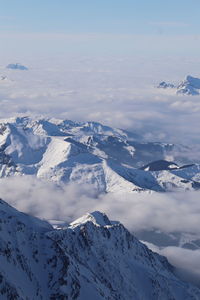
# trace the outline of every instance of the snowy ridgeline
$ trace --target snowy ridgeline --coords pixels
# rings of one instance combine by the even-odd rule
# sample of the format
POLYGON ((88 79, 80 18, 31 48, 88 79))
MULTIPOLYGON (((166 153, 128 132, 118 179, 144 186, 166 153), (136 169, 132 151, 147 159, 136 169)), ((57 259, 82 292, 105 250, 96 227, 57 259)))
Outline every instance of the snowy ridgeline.
POLYGON ((200 188, 200 164, 193 164, 189 154, 191 149, 187 146, 168 144, 164 143, 144 142, 141 136, 118 129, 116 129, 93 122, 81 123, 74 122, 67 120, 22 117, 3 120, 0 120, 0 178, 11 176, 31 175, 44 180, 53 181, 58 184, 65 184, 69 182, 80 184, 88 184, 93 186, 97 193, 120 192, 144 192, 157 191, 162 192, 176 190, 195 190, 200 188))
POLYGON ((199 95, 200 93, 200 79, 198 78, 193 77, 189 75, 182 81, 182 82, 177 85, 171 84, 173 83, 168 83, 164 81, 159 83, 158 88, 167 89, 174 89, 176 92, 176 94, 189 95, 199 95))
POLYGON ((121 223, 110 221, 105 214, 94 212, 84 216, 62 229, 55 229, 48 223, 19 212, 0 199, 0 299, 4 300, 13 299, 77 299, 83 300, 88 299, 98 300, 103 299, 125 299, 151 300, 160 299, 165 300, 174 299, 178 300, 187 299, 200 299, 200 289, 182 281, 175 275, 173 267, 168 263, 167 259, 153 252, 131 235, 121 223))

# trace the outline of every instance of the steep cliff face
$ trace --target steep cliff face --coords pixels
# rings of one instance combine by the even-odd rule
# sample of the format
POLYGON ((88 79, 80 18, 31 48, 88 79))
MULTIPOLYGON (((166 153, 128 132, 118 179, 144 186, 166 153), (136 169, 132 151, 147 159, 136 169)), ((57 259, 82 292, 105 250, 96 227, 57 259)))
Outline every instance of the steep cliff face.
POLYGON ((1 200, 0 207, 0 299, 95 299, 166 299, 200 299, 200 290, 182 281, 174 275, 173 268, 164 257, 155 254, 128 232, 121 223, 110 221, 107 216, 99 212, 93 212, 82 217, 63 229, 54 229, 46 222, 19 212, 1 200))

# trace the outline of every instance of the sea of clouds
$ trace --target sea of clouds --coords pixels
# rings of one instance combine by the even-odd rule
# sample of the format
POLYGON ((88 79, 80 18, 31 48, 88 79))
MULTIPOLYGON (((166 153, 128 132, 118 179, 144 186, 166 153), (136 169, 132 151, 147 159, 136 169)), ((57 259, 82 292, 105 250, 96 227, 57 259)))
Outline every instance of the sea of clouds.
POLYGON ((121 221, 126 227, 132 231, 157 228, 164 232, 184 232, 200 234, 200 207, 199 202, 200 196, 200 192, 156 193, 112 193, 97 195, 92 186, 78 186, 75 184, 66 184, 62 186, 58 186, 54 183, 45 181, 29 175, 30 176, 20 176, 5 178, 0 180, 0 197, 21 211, 37 216, 40 218, 62 220, 70 222, 88 212, 99 210, 108 214, 109 218, 121 221))
POLYGON ((174 91, 167 91, 155 88, 161 80, 177 83, 184 79, 189 74, 199 77, 198 62, 194 59, 189 60, 168 58, 167 64, 165 58, 156 58, 152 59, 128 57, 94 57, 66 57, 55 60, 43 59, 21 61, 28 67, 30 71, 23 71, 9 70, 5 68, 6 64, 13 61, 5 60, 5 64, 1 63, 0 68, 0 75, 7 76, 8 81, 0 81, 0 118, 21 114, 34 114, 81 121, 97 121, 112 126, 130 130, 143 135, 148 140, 199 145, 200 96, 177 96, 174 91))
MULTIPOLYGON (((199 60, 193 59, 175 58, 155 58, 150 60, 142 57, 136 59, 128 57, 83 57, 71 56, 53 60, 48 58, 19 61, 29 67, 29 71, 17 71, 5 69, 6 64, 16 62, 2 59, 0 67, 0 76, 7 76, 7 80, 0 82, 0 118, 12 117, 18 115, 43 115, 51 117, 81 121, 97 121, 110 126, 126 129, 142 135, 146 140, 179 143, 192 146, 188 154, 195 159, 199 156, 199 131, 200 109, 200 96, 177 96, 171 91, 163 91, 154 87, 162 80, 178 83, 188 74, 200 77, 199 66, 199 60)), ((97 195, 91 186, 78 187, 74 185, 67 185, 60 188, 52 183, 44 182, 33 177, 27 176, 16 178, 0 179, 0 197, 18 209, 41 218, 61 220, 70 222, 87 212, 97 210, 105 212, 112 219, 120 220, 128 229, 134 232, 141 229, 157 228, 164 232, 191 232, 200 235, 200 207, 199 203, 200 193, 140 194, 119 194, 97 195)), ((154 250, 168 257, 169 261, 193 277, 195 282, 200 279, 200 250, 195 251, 173 247, 158 248, 154 245, 148 245, 154 250)))

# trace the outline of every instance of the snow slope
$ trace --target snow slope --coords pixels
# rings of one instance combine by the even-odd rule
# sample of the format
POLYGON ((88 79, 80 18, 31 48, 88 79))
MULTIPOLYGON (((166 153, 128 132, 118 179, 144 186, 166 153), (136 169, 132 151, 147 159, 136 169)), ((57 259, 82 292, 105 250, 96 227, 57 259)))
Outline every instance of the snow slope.
POLYGON ((88 184, 93 186, 97 193, 125 191, 127 192, 160 191, 170 191, 175 189, 182 190, 191 190, 199 188, 200 178, 199 165, 187 166, 181 169, 176 162, 168 162, 164 159, 170 157, 179 162, 191 163, 191 160, 183 161, 182 154, 187 149, 183 146, 160 143, 146 143, 139 137, 131 133, 119 129, 115 129, 94 122, 80 123, 64 120, 37 118, 21 117, 2 120, 0 120, 0 177, 28 175, 36 176, 44 180, 51 180, 58 184, 65 184, 69 182, 80 184, 88 184), (157 157, 158 161, 152 163, 157 157))
POLYGON ((88 214, 75 221, 64 229, 54 229, 46 222, 19 212, 0 199, 0 296, 1 300, 14 299, 78 299, 82 300, 89 299, 97 300, 104 299, 127 299, 150 300, 161 299, 165 300, 172 299, 200 299, 200 290, 176 277, 174 269, 165 258, 151 251, 126 230, 122 224, 110 221, 107 216, 99 212, 88 214))

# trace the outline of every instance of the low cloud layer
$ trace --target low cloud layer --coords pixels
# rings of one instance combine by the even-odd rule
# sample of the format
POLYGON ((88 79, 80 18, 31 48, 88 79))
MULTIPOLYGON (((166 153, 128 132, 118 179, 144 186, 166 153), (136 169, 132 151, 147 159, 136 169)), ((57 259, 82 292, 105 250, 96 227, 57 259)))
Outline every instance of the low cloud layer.
POLYGON ((8 81, 0 81, 0 102, 1 108, 0 117, 14 116, 18 114, 36 115, 46 115, 52 117, 65 118, 77 121, 98 121, 105 124, 130 130, 143 135, 148 140, 200 145, 199 143, 200 96, 176 96, 172 92, 154 88, 162 80, 171 81, 175 83, 180 82, 187 74, 200 77, 197 60, 187 60, 176 58, 168 58, 166 65, 166 57, 154 59, 126 57, 102 58, 72 57, 60 57, 55 63, 51 59, 32 61, 26 60, 21 62, 29 67, 29 71, 5 70, 6 63, 14 62, 9 60, 5 61, 5 66, 0 66, 0 75, 7 76, 8 81))
POLYGON ((148 194, 144 193, 138 194, 131 193, 111 194, 113 193, 97 196, 91 186, 85 186, 83 187, 71 184, 63 186, 63 189, 59 188, 53 183, 41 181, 31 176, 23 176, 1 179, 0 182, 0 197, 18 209, 25 212, 30 213, 41 218, 62 220, 70 222, 84 214, 95 210, 99 210, 107 213, 110 218, 115 220, 119 220, 132 231, 137 231, 141 229, 148 229, 157 228, 165 232, 190 232, 200 234, 200 220, 199 216, 200 212, 199 204, 200 192, 176 193, 156 193, 148 194))

